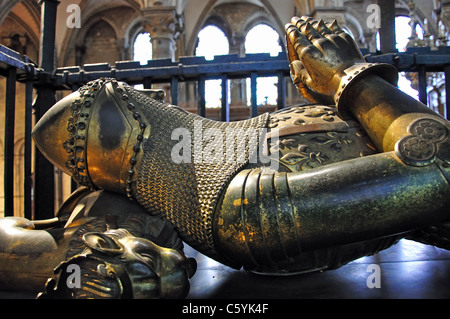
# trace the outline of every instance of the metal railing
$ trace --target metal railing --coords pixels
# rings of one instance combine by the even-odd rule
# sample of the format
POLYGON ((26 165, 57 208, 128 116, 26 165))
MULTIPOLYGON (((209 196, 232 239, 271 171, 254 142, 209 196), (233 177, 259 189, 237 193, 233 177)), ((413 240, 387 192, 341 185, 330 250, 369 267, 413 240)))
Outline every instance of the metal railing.
POLYGON ((384 55, 370 54, 366 56, 366 61, 371 62, 388 63, 393 65, 401 72, 416 72, 418 75, 418 84, 419 100, 426 105, 428 105, 427 72, 444 72, 445 76, 446 108, 446 118, 450 120, 450 47, 441 47, 434 49, 427 47, 411 47, 413 48, 408 48, 406 52, 385 54, 384 55))
MULTIPOLYGON (((4 161, 4 199, 5 216, 13 216, 14 208, 13 202, 14 178, 14 152, 15 110, 19 107, 25 108, 25 133, 25 153, 24 168, 25 176, 24 197, 25 217, 39 219, 49 216, 42 213, 45 203, 35 201, 38 194, 33 187, 33 179, 31 174, 32 152, 31 140, 33 87, 38 95, 44 90, 53 94, 60 90, 74 90, 92 80, 102 77, 112 77, 130 84, 143 84, 148 89, 154 84, 168 83, 170 90, 171 103, 178 104, 178 86, 180 82, 196 81, 198 98, 197 113, 205 117, 205 81, 211 79, 220 79, 222 83, 221 120, 225 121, 229 120, 228 85, 224 85, 227 80, 250 78, 251 94, 251 116, 256 116, 258 110, 257 101, 257 78, 264 76, 278 76, 278 90, 277 109, 285 108, 286 102, 286 79, 289 75, 289 65, 284 52, 275 57, 265 54, 254 54, 241 57, 234 55, 219 56, 210 62, 201 57, 182 57, 178 61, 166 60, 151 60, 145 66, 135 61, 121 61, 112 66, 108 64, 89 64, 82 66, 57 68, 52 74, 35 67, 23 56, 5 47, 0 46, 0 74, 6 78, 4 161), (15 82, 25 83, 25 105, 15 105, 15 82), (31 211, 34 202, 34 215, 31 211)), ((417 72, 419 80, 419 95, 422 102, 427 103, 427 89, 426 76, 427 72, 445 72, 445 79, 447 116, 450 116, 450 47, 446 47, 433 50, 426 48, 416 48, 403 53, 398 53, 379 55, 365 52, 367 61, 390 63, 397 67, 400 71, 417 72)), ((34 179, 49 179, 49 170, 42 171, 37 163, 34 170, 34 179)), ((45 194, 50 198, 55 195, 45 194)))
POLYGON ((171 103, 177 105, 179 98, 178 86, 180 82, 196 82, 198 98, 197 113, 205 117, 205 81, 214 79, 221 80, 222 86, 221 111, 221 121, 229 121, 229 114, 228 85, 226 85, 227 80, 250 78, 251 96, 251 116, 257 116, 257 77, 278 76, 277 86, 278 90, 277 108, 281 110, 286 104, 286 78, 289 74, 289 65, 285 53, 281 52, 278 56, 271 56, 267 54, 250 54, 244 57, 233 55, 216 56, 213 60, 207 60, 203 57, 181 57, 175 62, 170 59, 149 60, 147 64, 143 65, 136 61, 128 61, 116 62, 115 66, 104 63, 56 69, 55 79, 57 85, 73 89, 89 81, 102 77, 111 77, 132 84, 143 84, 145 88, 150 88, 152 84, 169 83, 170 89, 171 103))
POLYGON ((24 108, 24 118, 19 120, 24 121, 24 159, 23 163, 24 181, 24 215, 27 219, 32 217, 32 190, 33 186, 32 175, 32 143, 31 139, 32 121, 32 108, 34 79, 37 71, 33 65, 26 56, 22 56, 16 52, 0 45, 0 75, 6 78, 5 94, 4 147, 4 169, 4 216, 14 216, 14 164, 15 158, 14 154, 15 134, 16 109, 20 107, 24 108), (25 99, 24 105, 16 105, 16 82, 19 81, 25 84, 25 99))

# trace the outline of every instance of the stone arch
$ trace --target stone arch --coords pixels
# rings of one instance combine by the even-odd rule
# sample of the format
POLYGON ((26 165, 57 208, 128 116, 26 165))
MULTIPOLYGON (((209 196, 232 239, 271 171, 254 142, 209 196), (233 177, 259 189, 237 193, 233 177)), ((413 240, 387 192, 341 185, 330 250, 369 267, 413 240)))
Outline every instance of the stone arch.
POLYGON ((280 18, 277 11, 268 0, 261 0, 262 5, 263 4, 272 20, 273 20, 271 26, 281 35, 283 35, 279 38, 283 38, 284 30, 284 26, 285 24, 280 18))
POLYGON ((4 20, 8 15, 14 6, 20 2, 20 0, 12 0, 8 1, 2 1, 0 4, 0 24, 3 23, 4 20))
POLYGON ((188 41, 187 40, 187 45, 185 51, 186 51, 186 55, 192 55, 195 49, 197 42, 198 34, 204 26, 205 22, 209 16, 210 13, 212 9, 217 2, 219 0, 208 0, 208 2, 201 13, 196 23, 192 33, 188 41))
MULTIPOLYGON (((102 23, 108 30, 112 30, 111 34, 114 35, 115 44, 113 47, 114 51, 117 51, 116 61, 126 59, 128 54, 126 54, 128 47, 126 46, 125 37, 128 29, 129 23, 125 23, 124 19, 129 18, 134 23, 138 14, 134 8, 130 6, 124 6, 123 3, 115 6, 109 7, 102 11, 89 13, 81 17, 83 27, 78 29, 74 28, 71 32, 67 33, 63 41, 62 47, 67 49, 61 53, 63 64, 64 65, 78 65, 77 56, 82 55, 86 48, 85 42, 88 34, 98 23, 102 23), (119 17, 123 21, 118 21, 119 17)), ((116 62, 114 61, 101 61, 104 62, 116 62)))
POLYGON ((83 63, 94 63, 107 62, 111 64, 120 59, 120 52, 117 45, 117 33, 113 26, 105 19, 100 19, 88 29, 83 40, 83 46, 85 49, 83 56, 83 63))
POLYGON ((137 17, 127 25, 123 32, 123 36, 124 36, 123 40, 125 53, 125 60, 131 60, 133 57, 133 45, 136 38, 140 33, 147 32, 144 27, 144 21, 143 17, 137 17))
POLYGON ((281 32, 277 29, 279 28, 274 27, 273 22, 261 15, 260 15, 251 20, 247 21, 247 22, 244 28, 244 39, 245 39, 250 30, 256 26, 261 24, 266 25, 271 28, 276 32, 278 33, 280 41, 279 45, 280 44, 283 50, 285 50, 285 46, 283 41, 284 35, 284 33, 279 33, 281 32))
POLYGON ((246 34, 255 26, 259 24, 265 24, 269 26, 278 32, 277 28, 272 25, 274 24, 270 20, 268 16, 268 15, 263 12, 256 12, 255 14, 249 17, 248 18, 243 24, 242 30, 244 34, 246 34))
POLYGON ((362 22, 360 18, 364 19, 364 15, 362 18, 354 9, 351 8, 346 9, 345 18, 346 24, 342 27, 346 27, 351 33, 357 43, 362 47, 367 43, 365 36, 363 26, 361 25, 365 22, 362 22))
POLYGON ((271 6, 267 7, 270 3, 266 1, 254 1, 250 2, 214 3, 210 2, 210 7, 207 6, 202 14, 206 17, 201 21, 199 20, 190 41, 188 43, 188 55, 195 47, 195 41, 200 30, 205 26, 207 21, 220 17, 222 22, 221 25, 226 25, 226 27, 222 28, 226 33, 232 45, 236 42, 241 42, 250 28, 254 25, 264 22, 273 28, 282 36, 283 32, 283 26, 280 26, 279 18, 272 15, 273 8, 271 6), (204 14, 207 9, 208 13, 204 14))
POLYGON ((14 158, 15 156, 14 165, 14 216, 24 217, 24 188, 25 174, 24 170, 25 142, 25 138, 21 137, 16 140, 14 146, 14 158))
POLYGON ((6 6, 6 0, 1 6, 3 6, 5 11, 1 11, 0 44, 5 45, 18 52, 27 55, 30 59, 36 63, 38 62, 39 52, 39 35, 40 23, 38 15, 39 15, 39 7, 37 3, 26 0, 22 2, 11 2, 11 6, 6 6))
POLYGON ((2 24, 5 18, 9 15, 16 5, 20 3, 25 6, 28 12, 31 16, 34 21, 35 22, 39 24, 40 22, 40 6, 37 1, 29 0, 10 0, 8 1, 2 1, 0 4, 0 25, 2 24))
POLYGON ((97 14, 94 16, 87 19, 88 20, 87 24, 84 25, 82 29, 81 27, 79 33, 77 36, 78 38, 85 39, 87 35, 92 29, 94 26, 100 22, 104 22, 109 25, 109 27, 113 30, 116 37, 117 37, 119 29, 115 24, 114 20, 107 16, 107 15, 103 13, 101 14, 97 14))

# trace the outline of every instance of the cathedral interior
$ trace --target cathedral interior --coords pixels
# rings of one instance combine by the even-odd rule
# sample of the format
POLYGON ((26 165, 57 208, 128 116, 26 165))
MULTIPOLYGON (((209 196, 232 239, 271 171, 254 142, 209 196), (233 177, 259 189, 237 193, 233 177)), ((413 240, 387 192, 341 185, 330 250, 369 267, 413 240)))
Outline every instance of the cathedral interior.
MULTIPOLYGON (((251 118, 261 114, 305 103, 291 80, 286 55, 285 25, 295 16, 308 16, 326 21, 336 20, 345 32, 352 36, 366 59, 395 65, 401 73, 399 87, 445 118, 450 119, 450 98, 448 94, 450 69, 450 1, 443 0, 197 0, 1 0, 0 5, 0 133, 0 217, 14 216, 37 220, 52 218, 77 186, 67 174, 45 161, 30 138, 33 125, 54 103, 90 81, 102 77, 119 77, 132 86, 165 90, 165 101, 212 120, 232 122, 251 118)), ((314 272, 292 276, 267 276, 230 268, 185 245, 185 255, 197 259, 197 273, 191 280, 191 287, 187 298, 196 299, 234 298, 273 299, 444 299, 450 298, 450 251, 403 238, 390 248, 371 256, 360 258, 336 270, 314 272), (373 265, 378 265, 381 276, 376 278, 379 285, 371 285, 373 265)), ((35 298, 34 293, 5 290, 0 292, 0 298, 35 298)))

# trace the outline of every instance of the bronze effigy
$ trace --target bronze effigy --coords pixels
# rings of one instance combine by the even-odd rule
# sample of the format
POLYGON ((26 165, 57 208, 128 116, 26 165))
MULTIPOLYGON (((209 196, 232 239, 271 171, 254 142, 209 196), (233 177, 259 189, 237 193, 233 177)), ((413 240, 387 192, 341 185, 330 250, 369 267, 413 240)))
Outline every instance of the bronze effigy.
MULTIPOLYGON (((393 86, 399 74, 391 65, 366 63, 352 38, 340 29, 336 22, 328 24, 302 16, 286 26, 287 48, 293 82, 304 97, 314 104, 294 107, 240 122, 225 123, 208 120, 161 101, 161 92, 152 90, 140 91, 114 79, 100 79, 92 82, 57 103, 37 124, 33 133, 37 145, 52 163, 70 175, 80 184, 94 192, 101 190, 113 192, 142 208, 146 214, 170 223, 181 239, 202 253, 230 266, 268 274, 288 274, 339 267, 357 258, 383 250, 402 238, 407 237, 448 249, 450 189, 449 125, 447 121, 393 86)), ((185 291, 194 266, 179 256, 167 256, 168 264, 173 258, 181 260, 172 269, 178 276, 167 275, 166 285, 185 291)), ((150 284, 140 283, 129 297, 158 297, 150 284)), ((178 295, 174 291, 162 297, 178 295)), ((122 273, 129 271, 122 266, 122 273)))
POLYGON ((196 267, 195 259, 184 257, 182 241, 170 223, 146 213, 145 209, 121 195, 103 190, 92 191, 82 186, 68 198, 54 219, 43 221, 32 221, 17 217, 0 218, 0 254, 2 262, 0 269, 0 280, 2 289, 41 291, 40 298, 182 298, 189 292, 189 278, 194 274, 196 267), (79 282, 72 282, 71 277, 73 265, 78 265, 79 282))

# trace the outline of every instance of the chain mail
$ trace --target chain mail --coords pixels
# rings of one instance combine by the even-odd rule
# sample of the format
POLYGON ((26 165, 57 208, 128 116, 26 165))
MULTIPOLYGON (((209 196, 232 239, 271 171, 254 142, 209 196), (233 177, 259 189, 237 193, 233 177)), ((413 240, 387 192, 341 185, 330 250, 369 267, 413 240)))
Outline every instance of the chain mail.
MULTIPOLYGON (((214 250, 212 226, 213 213, 217 202, 222 192, 228 183, 249 161, 250 155, 249 144, 245 137, 239 136, 234 140, 238 143, 245 143, 245 161, 213 161, 209 164, 208 154, 203 153, 203 161, 197 163, 194 159, 195 147, 220 147, 219 139, 207 140, 198 139, 194 132, 194 125, 200 124, 203 132, 207 129, 215 129, 220 132, 223 142, 226 136, 225 130, 229 128, 242 130, 264 128, 268 125, 269 115, 265 114, 249 120, 229 123, 209 120, 187 112, 175 106, 158 102, 131 88, 126 86, 128 93, 142 108, 142 114, 150 124, 150 137, 144 141, 142 161, 136 168, 138 173, 135 195, 136 200, 152 214, 159 215, 173 223, 186 243, 206 255, 221 260, 214 250), (191 132, 191 163, 175 163, 171 157, 171 152, 174 146, 181 141, 170 139, 174 128, 184 128, 191 132)), ((243 149, 235 143, 234 152, 243 149)), ((225 147, 222 143, 225 153, 225 147)))

